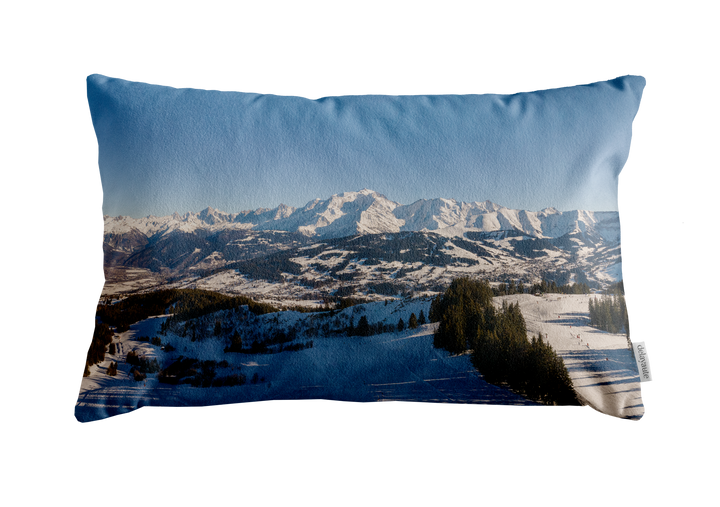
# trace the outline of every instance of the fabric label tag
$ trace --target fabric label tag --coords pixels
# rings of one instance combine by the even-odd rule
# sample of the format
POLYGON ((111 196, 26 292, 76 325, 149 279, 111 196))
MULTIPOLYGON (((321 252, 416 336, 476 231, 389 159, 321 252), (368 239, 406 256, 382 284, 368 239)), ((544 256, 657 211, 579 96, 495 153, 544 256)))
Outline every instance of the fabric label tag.
POLYGON ((633 343, 633 349, 640 377, 640 382, 647 382, 652 380, 650 367, 646 348, 644 342, 633 343))

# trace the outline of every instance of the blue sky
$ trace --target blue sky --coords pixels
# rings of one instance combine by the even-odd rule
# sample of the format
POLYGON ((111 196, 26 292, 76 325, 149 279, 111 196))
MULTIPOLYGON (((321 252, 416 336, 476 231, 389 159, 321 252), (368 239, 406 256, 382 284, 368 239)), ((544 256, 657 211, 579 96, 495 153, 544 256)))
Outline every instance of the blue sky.
POLYGON ((259 94, 178 89, 131 82, 95 75, 88 77, 88 97, 99 146, 99 161, 104 194, 103 211, 107 215, 160 216, 212 207, 229 213, 283 204, 299 207, 314 199, 368 187, 402 204, 439 197, 465 201, 491 201, 510 208, 537 210, 552 206, 561 210, 582 209, 601 211, 617 209, 617 177, 628 156, 632 124, 645 82, 641 77, 627 77, 590 85, 514 95, 378 96, 333 97, 315 100, 259 94))

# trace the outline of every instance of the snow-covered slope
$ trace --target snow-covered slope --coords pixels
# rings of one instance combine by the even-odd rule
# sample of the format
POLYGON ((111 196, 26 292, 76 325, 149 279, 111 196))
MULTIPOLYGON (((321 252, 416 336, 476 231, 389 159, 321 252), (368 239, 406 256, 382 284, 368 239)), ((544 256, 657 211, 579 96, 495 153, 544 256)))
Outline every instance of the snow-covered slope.
MULTIPOLYGON (((407 327, 413 314, 419 319, 430 314, 431 297, 395 299, 356 305, 339 311, 305 313, 286 311, 255 315, 245 307, 220 311, 185 321, 171 321, 168 315, 154 316, 131 325, 127 331, 115 335, 114 354, 106 353, 104 361, 89 368, 90 374, 82 380, 76 415, 80 420, 92 420, 130 411, 145 405, 170 406, 285 399, 318 398, 358 401, 402 400, 406 401, 532 405, 536 403, 504 388, 486 383, 476 370, 469 354, 451 354, 433 346, 433 336, 438 324, 422 323, 415 328, 397 329, 400 319, 407 327), (131 351, 149 360, 157 360, 161 368, 168 369, 181 360, 196 362, 192 375, 203 371, 202 363, 213 365, 210 379, 219 379, 243 375, 245 383, 203 385, 192 383, 189 366, 184 373, 185 381, 178 381, 180 368, 175 369, 177 383, 162 383, 159 372, 148 372, 142 381, 135 381, 126 355, 131 351), (351 333, 363 318, 376 329, 367 336, 351 333), (229 351, 233 335, 242 336, 244 351, 229 351), (117 362, 117 374, 109 377, 107 370, 111 362, 117 362), (282 343, 268 342, 269 337, 284 336, 282 343), (156 345, 146 337, 154 337, 162 342, 156 345), (265 348, 250 346, 261 342, 268 344, 265 348), (215 331, 217 322, 223 322, 220 332, 215 331), (192 324, 193 334, 187 333, 188 323, 192 324)), ((613 416, 636 419, 644 414, 635 359, 624 335, 603 332, 588 325, 588 300, 595 296, 548 294, 538 297, 527 293, 494 298, 497 308, 505 301, 519 304, 530 338, 540 334, 564 360, 574 387, 582 403, 613 416)))

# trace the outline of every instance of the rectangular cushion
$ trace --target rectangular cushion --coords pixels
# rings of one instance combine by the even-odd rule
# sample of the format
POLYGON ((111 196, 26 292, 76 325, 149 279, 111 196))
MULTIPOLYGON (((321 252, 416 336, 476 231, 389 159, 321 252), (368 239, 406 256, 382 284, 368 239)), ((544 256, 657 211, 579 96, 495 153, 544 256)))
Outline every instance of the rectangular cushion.
POLYGON ((631 347, 622 278, 617 188, 619 174, 628 156, 633 122, 646 81, 629 75, 593 84, 510 95, 375 96, 326 97, 321 99, 173 88, 92 75, 87 80, 89 105, 98 141, 103 192, 105 277, 76 411, 79 421, 91 421, 149 406, 196 406, 276 399, 311 399, 541 405, 587 405, 614 416, 639 420, 643 413, 638 372, 631 347))

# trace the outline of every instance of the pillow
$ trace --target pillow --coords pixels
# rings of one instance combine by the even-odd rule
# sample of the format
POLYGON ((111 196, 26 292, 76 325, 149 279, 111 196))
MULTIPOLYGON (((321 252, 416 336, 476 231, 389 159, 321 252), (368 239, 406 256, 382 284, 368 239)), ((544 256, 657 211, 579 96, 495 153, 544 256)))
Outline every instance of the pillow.
POLYGON ((588 405, 609 415, 638 420, 643 413, 637 364, 632 351, 622 279, 617 198, 618 177, 629 153, 632 125, 646 81, 629 75, 601 83, 510 95, 418 96, 350 96, 319 99, 173 88, 92 75, 87 78, 89 106, 99 145, 99 164, 104 196, 104 284, 75 413, 79 421, 97 420, 146 406, 201 406, 263 400, 308 399, 534 405, 588 405))

